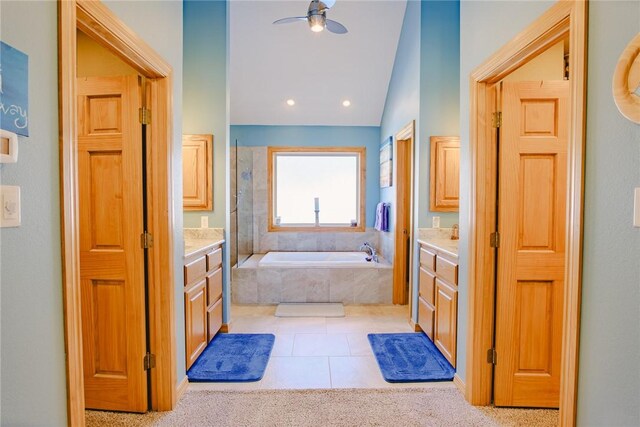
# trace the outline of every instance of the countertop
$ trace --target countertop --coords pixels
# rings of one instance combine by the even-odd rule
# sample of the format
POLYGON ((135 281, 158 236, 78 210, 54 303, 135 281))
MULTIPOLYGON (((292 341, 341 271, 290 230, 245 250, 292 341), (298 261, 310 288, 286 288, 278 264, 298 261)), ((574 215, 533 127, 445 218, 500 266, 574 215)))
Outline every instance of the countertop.
POLYGON ((184 258, 190 257, 198 252, 205 252, 214 247, 222 244, 226 241, 223 239, 184 239, 184 258))
POLYGON ((442 253, 443 254, 458 259, 458 244, 459 240, 455 240, 440 238, 433 238, 425 239, 419 238, 417 240, 419 244, 425 245, 442 253))
POLYGON ((223 229, 219 228, 184 228, 184 258, 191 257, 201 252, 203 255, 212 248, 225 243, 223 229))

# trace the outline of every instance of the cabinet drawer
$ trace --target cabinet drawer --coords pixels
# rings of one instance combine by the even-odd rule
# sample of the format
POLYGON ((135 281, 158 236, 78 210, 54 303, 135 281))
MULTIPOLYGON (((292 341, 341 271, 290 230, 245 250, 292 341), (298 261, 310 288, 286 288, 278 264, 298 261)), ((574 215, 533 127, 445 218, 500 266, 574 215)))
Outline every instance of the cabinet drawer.
POLYGON ((418 323, 427 336, 433 341, 434 323, 434 317, 435 309, 429 304, 421 297, 419 297, 418 318, 418 323))
POLYGON ((211 272, 212 271, 216 270, 222 263, 222 248, 219 248, 208 254, 207 255, 207 271, 211 272))
POLYGON ((206 260, 204 256, 189 263, 184 266, 184 285, 187 286, 205 277, 206 271, 207 271, 206 264, 206 260))
POLYGON ((426 268, 432 271, 436 270, 435 269, 435 264, 436 254, 432 252, 431 252, 423 247, 421 247, 420 252, 420 264, 426 268))
POLYGON ((210 342, 211 340, 220 329, 222 325, 222 298, 220 298, 213 306, 208 309, 207 313, 208 331, 208 335, 207 342, 210 342))
POLYGON ((219 268, 215 271, 207 276, 207 296, 208 306, 210 306, 215 302, 222 297, 222 268, 219 268))
POLYGON ((436 260, 436 273, 437 277, 449 282, 450 284, 457 285, 458 265, 447 260, 439 256, 436 260))
POLYGON ((429 304, 434 305, 435 275, 422 267, 420 267, 419 284, 419 293, 429 304))

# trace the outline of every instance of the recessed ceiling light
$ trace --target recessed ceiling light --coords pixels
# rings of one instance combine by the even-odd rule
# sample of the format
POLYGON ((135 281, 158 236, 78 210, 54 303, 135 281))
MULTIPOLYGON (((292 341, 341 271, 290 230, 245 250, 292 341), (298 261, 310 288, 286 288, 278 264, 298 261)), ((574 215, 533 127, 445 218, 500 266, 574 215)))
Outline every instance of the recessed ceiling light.
POLYGON ((289 99, 286 101, 287 105, 292 106, 296 105, 295 104, 295 101, 293 99, 289 99))
POLYGON ((348 100, 344 100, 342 103, 343 106, 345 107, 349 107, 351 104, 352 103, 348 100))

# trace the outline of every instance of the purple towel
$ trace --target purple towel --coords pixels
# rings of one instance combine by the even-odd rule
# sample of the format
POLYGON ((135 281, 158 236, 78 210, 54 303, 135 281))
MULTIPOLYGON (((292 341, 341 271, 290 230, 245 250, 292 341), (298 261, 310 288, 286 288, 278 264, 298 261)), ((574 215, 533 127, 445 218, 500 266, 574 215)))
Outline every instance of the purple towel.
POLYGON ((382 218, 381 231, 388 232, 390 231, 389 217, 391 204, 389 203, 385 203, 383 204, 382 213, 382 218))

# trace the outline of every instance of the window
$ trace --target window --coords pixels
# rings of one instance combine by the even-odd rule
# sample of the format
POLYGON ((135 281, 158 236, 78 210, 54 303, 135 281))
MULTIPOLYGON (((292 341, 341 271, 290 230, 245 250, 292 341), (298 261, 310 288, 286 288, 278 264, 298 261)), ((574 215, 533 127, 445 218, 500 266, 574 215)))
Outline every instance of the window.
POLYGON ((269 231, 364 231, 365 147, 320 147, 312 148, 290 147, 268 147, 269 205, 269 231))

